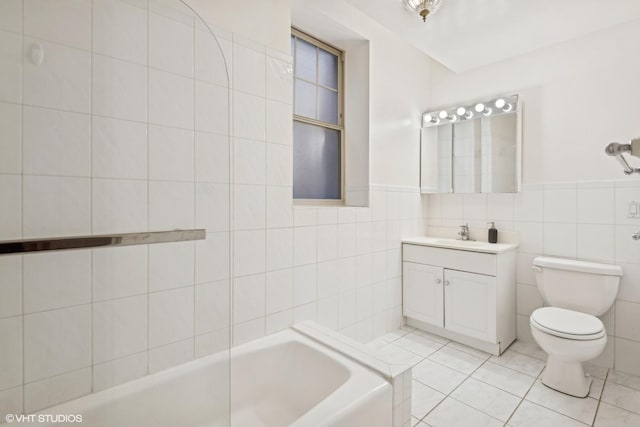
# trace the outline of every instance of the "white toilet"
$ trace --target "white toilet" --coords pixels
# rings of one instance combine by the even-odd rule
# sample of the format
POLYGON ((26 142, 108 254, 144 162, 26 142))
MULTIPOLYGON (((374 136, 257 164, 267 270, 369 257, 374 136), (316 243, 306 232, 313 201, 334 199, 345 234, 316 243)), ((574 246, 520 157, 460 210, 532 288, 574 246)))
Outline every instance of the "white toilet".
POLYGON ((543 376, 542 382, 549 387, 576 397, 586 397, 589 393, 592 379, 584 373, 582 362, 590 360, 601 354, 605 347, 607 340, 606 332, 603 324, 597 317, 607 312, 614 302, 617 294, 622 270, 620 266, 546 257, 536 257, 533 262, 537 286, 547 306, 534 311, 529 319, 533 337, 539 345, 549 355, 543 376))

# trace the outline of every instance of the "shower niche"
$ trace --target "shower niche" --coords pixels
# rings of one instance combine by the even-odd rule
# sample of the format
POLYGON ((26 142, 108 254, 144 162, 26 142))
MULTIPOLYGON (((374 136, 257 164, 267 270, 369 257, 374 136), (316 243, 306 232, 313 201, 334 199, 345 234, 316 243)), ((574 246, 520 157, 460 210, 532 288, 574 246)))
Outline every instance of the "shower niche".
POLYGON ((421 153, 420 184, 422 193, 512 193, 520 191, 521 181, 521 113, 522 107, 516 94, 439 110, 423 114, 421 134, 421 153))

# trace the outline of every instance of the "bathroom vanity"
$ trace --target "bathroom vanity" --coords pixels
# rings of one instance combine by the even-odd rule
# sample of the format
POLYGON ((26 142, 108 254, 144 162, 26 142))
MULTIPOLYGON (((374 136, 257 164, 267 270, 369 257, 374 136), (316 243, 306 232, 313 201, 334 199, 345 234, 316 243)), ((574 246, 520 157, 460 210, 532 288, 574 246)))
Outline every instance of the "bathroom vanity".
POLYGON ((484 242, 455 240, 433 237, 403 239, 402 250, 403 272, 403 313, 409 325, 497 355, 501 354, 516 338, 516 244, 492 244, 484 242))

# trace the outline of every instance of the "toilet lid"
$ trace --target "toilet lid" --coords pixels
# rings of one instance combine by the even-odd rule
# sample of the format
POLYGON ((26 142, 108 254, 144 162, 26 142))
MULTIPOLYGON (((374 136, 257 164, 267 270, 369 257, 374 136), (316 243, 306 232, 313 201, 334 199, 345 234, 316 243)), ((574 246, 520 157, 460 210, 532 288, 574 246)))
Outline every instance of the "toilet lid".
POLYGON ((531 324, 539 329, 556 336, 572 339, 583 340, 592 339, 596 339, 605 334, 604 326, 601 321, 597 317, 587 314, 565 309, 554 307, 544 307, 534 311, 531 316, 531 324))

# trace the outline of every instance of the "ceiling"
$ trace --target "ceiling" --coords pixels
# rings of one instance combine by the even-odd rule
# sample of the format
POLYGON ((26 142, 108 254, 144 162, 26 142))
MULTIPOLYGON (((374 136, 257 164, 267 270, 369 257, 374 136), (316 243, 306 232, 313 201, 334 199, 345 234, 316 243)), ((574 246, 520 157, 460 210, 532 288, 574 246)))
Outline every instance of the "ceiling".
POLYGON ((640 18, 640 0, 537 0, 446 0, 438 12, 428 18, 426 23, 415 13, 408 11, 403 5, 401 0, 344 0, 355 7, 430 56, 455 72, 462 72, 500 61, 623 23, 640 18))

